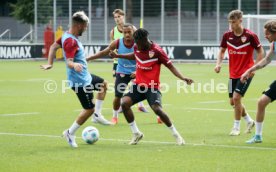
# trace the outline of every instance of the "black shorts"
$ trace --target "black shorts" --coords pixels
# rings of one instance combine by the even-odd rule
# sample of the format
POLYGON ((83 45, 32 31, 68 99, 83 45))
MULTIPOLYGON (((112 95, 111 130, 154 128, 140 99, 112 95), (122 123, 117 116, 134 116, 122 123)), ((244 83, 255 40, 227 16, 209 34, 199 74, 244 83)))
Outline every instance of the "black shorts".
POLYGON ((129 83, 133 78, 129 77, 132 75, 128 74, 121 74, 117 73, 116 75, 115 86, 115 96, 121 98, 123 95, 129 83))
POLYGON ((274 82, 270 84, 269 88, 265 91, 262 93, 264 94, 270 98, 272 103, 275 99, 276 101, 276 81, 274 81, 274 82))
POLYGON ((112 74, 114 78, 115 76, 116 78, 116 72, 118 63, 113 63, 112 73, 113 72, 112 74))
POLYGON ((99 88, 103 85, 104 79, 98 76, 91 74, 92 80, 91 84, 85 87, 72 87, 72 90, 75 91, 76 94, 81 104, 84 109, 93 109, 95 106, 96 105, 92 102, 93 98, 93 91, 99 91, 99 88))
POLYGON ((232 98, 233 96, 234 91, 238 93, 243 97, 245 94, 251 82, 253 77, 251 78, 250 78, 244 83, 241 82, 240 79, 241 78, 235 79, 230 78, 229 81, 228 86, 229 98, 232 98))
POLYGON ((130 87, 130 91, 124 95, 124 97, 126 96, 130 97, 132 101, 132 105, 133 105, 146 99, 147 99, 148 103, 150 106, 156 104, 162 106, 162 102, 161 101, 162 95, 160 91, 158 89, 154 88, 147 88, 138 86, 135 84, 134 84, 130 87))

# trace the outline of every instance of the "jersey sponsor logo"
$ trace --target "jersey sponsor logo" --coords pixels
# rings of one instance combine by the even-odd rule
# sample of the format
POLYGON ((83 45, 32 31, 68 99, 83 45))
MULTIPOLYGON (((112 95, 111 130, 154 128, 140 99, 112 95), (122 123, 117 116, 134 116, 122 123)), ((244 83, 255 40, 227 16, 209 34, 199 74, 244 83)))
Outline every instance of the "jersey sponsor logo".
POLYGON ((137 65, 136 64, 137 68, 144 70, 152 70, 154 68, 150 67, 142 66, 138 64, 137 65))
POLYGON ((247 38, 246 36, 242 36, 241 39, 241 40, 243 43, 246 42, 247 38))
POLYGON ((130 65, 124 64, 123 66, 126 68, 132 68, 137 66, 135 65, 130 65))
POLYGON ((9 46, 11 47, 5 46, 0 46, 0 58, 12 58, 10 59, 15 58, 32 58, 31 53, 31 46, 9 46))
POLYGON ((155 52, 153 51, 149 51, 149 58, 152 58, 155 54, 155 52))
POLYGON ((229 37, 229 40, 233 40, 233 38, 231 37, 229 37))
POLYGON ((241 51, 229 50, 229 54, 232 54, 237 55, 235 54, 240 55, 244 55, 248 53, 245 51, 241 51))

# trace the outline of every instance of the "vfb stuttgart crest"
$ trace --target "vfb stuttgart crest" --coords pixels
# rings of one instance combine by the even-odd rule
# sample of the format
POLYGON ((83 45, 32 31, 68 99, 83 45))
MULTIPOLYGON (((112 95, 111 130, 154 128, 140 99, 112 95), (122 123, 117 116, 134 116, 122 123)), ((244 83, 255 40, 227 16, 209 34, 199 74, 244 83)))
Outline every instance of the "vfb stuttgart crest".
POLYGON ((241 40, 243 43, 247 40, 246 36, 242 36, 241 39, 241 40))
POLYGON ((154 56, 155 52, 153 51, 149 51, 149 57, 152 58, 154 56))

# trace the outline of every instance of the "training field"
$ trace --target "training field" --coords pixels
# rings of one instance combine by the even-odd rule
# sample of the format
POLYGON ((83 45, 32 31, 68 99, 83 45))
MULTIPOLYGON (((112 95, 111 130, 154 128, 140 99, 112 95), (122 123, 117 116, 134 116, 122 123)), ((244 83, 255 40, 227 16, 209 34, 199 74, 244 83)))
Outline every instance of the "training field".
MULTIPOLYGON (((182 89, 177 94, 177 79, 163 66, 161 82, 168 84, 170 91, 162 94, 163 107, 172 119, 175 125, 186 141, 186 146, 177 146, 169 130, 163 125, 157 124, 155 116, 151 110, 148 114, 138 112, 136 107, 133 108, 139 129, 144 133, 145 137, 138 145, 133 146, 127 145, 132 135, 129 127, 121 113, 120 115, 119 124, 115 126, 104 126, 87 121, 77 132, 77 142, 80 146, 76 149, 71 149, 61 136, 62 131, 70 126, 82 107, 72 90, 66 90, 62 93, 62 80, 66 79, 65 62, 56 62, 50 71, 43 71, 38 68, 41 63, 45 65, 46 61, 0 61, 0 172, 15 171, 25 171, 54 172, 69 171, 144 172, 162 171, 166 172, 203 171, 230 171, 276 171, 276 104, 272 104, 268 107, 265 121, 263 137, 263 144, 246 145, 245 141, 251 138, 252 134, 243 134, 246 125, 243 119, 241 123, 242 135, 235 137, 228 136, 233 123, 233 111, 228 102, 228 93, 217 93, 216 85, 226 86, 228 81, 228 66, 224 65, 220 74, 213 73, 214 64, 176 64, 177 68, 186 75, 194 79, 198 89, 182 89), (90 125, 97 127, 100 132, 100 140, 94 145, 85 144, 80 137, 82 129, 90 125), (44 89, 44 83, 49 80, 57 81, 57 91, 53 93, 46 93, 44 89), (212 89, 211 83, 216 87, 212 89)), ((276 66, 270 66, 257 72, 245 97, 244 103, 250 114, 255 120, 256 103, 261 94, 275 78, 276 66)), ((103 77, 111 83, 113 82, 111 75, 111 63, 92 63, 89 66, 90 71, 103 77)), ((103 115, 108 119, 112 118, 112 102, 114 93, 109 90, 104 103, 103 115)), ((53 84, 47 87, 52 88, 53 84)))

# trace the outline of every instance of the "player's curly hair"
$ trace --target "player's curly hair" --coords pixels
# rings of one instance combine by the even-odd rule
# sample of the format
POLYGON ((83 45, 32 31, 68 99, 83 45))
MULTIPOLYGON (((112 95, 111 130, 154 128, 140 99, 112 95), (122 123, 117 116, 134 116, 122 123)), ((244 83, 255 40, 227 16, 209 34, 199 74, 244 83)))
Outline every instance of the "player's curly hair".
POLYGON ((276 20, 275 19, 273 20, 269 20, 265 23, 264 28, 266 29, 271 33, 276 33, 276 20))
POLYGON ((133 37, 136 43, 138 40, 143 40, 147 39, 149 34, 148 31, 142 28, 137 29, 133 34, 133 37))

